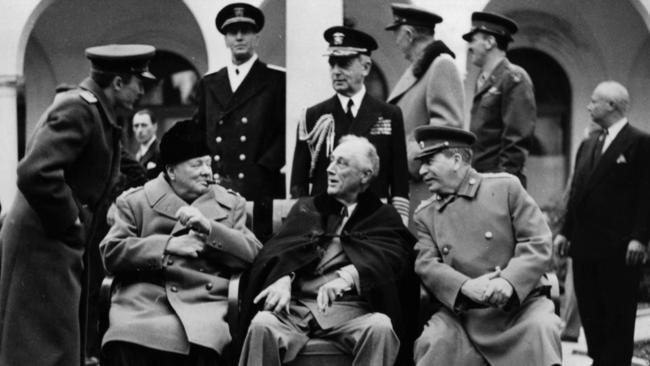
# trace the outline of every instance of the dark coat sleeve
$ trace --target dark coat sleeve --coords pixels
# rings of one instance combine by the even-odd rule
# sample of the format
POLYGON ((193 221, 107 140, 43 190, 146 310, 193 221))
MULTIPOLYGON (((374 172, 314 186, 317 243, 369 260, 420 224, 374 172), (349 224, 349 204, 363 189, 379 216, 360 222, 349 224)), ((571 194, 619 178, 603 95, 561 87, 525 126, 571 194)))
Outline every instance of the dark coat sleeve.
POLYGON ((393 114, 392 123, 393 141, 392 168, 391 187, 391 197, 402 197, 408 199, 409 195, 409 177, 407 159, 406 154, 405 135, 403 117, 401 110, 398 107, 394 107, 393 114))
MULTIPOLYGON (((309 174, 311 162, 311 155, 306 141, 301 141, 299 137, 299 133, 297 129, 296 136, 296 142, 294 151, 290 185, 290 191, 292 198, 304 197, 309 195, 309 185, 310 179, 309 174)), ((310 114, 310 110, 308 109, 303 118, 309 118, 310 114)))
POLYGON ((526 73, 517 72, 517 74, 509 75, 504 82, 501 110, 502 110, 503 129, 501 137, 501 144, 499 152, 499 164, 500 170, 514 174, 520 174, 525 162, 530 146, 536 115, 536 108, 534 92, 532 82, 526 73))
POLYGON ((269 119, 269 122, 272 126, 271 132, 272 134, 272 142, 267 151, 262 155, 258 161, 260 165, 270 170, 279 170, 285 165, 285 136, 286 114, 286 101, 285 97, 286 87, 284 73, 277 72, 276 76, 272 82, 275 87, 273 106, 275 106, 269 119))
POLYGON ((95 122, 89 105, 83 101, 75 94, 69 94, 58 98, 42 119, 37 126, 25 156, 18 166, 17 173, 17 184, 19 189, 40 218, 42 223, 47 231, 56 236, 61 235, 73 226, 80 214, 79 205, 76 201, 71 188, 67 183, 65 177, 66 170, 72 166, 79 156, 93 131, 95 122))

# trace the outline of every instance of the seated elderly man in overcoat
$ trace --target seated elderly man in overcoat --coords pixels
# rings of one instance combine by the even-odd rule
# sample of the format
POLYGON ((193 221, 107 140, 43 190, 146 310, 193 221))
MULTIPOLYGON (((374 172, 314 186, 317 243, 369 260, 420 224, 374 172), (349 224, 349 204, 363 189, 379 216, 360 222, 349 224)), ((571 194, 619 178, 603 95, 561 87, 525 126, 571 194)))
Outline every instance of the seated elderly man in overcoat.
POLYGON ((114 224, 99 246, 106 270, 116 277, 117 285, 112 297, 109 315, 109 327, 103 339, 101 366, 122 365, 183 365, 192 366, 220 364, 222 351, 232 338, 226 320, 228 289, 230 274, 248 269, 262 245, 246 227, 245 200, 239 195, 212 183, 211 160, 204 136, 192 121, 177 122, 163 137, 160 146, 160 160, 164 167, 159 176, 141 187, 125 192, 116 201, 117 211, 114 224))
POLYGON ((276 236, 266 243, 253 265, 244 302, 244 316, 248 319, 254 315, 246 336, 239 365, 278 365, 292 361, 311 337, 332 340, 353 357, 353 365, 393 365, 401 348, 402 358, 412 349, 408 337, 408 326, 415 323, 409 318, 414 312, 412 307, 417 299, 417 283, 413 270, 413 246, 415 239, 403 224, 400 216, 393 207, 382 203, 377 196, 367 189, 379 170, 379 159, 375 147, 364 137, 346 135, 333 151, 327 171, 327 192, 316 196, 299 199, 289 213, 285 223, 276 236))
POLYGON ((448 127, 423 126, 415 130, 416 141, 420 144, 421 152, 416 158, 421 161, 420 174, 434 196, 422 203, 416 211, 414 220, 418 235, 415 269, 426 289, 443 305, 430 319, 415 344, 415 360, 418 365, 534 365, 545 366, 561 364, 560 321, 554 312, 554 304, 547 297, 549 289, 544 275, 552 259, 551 232, 540 209, 515 176, 507 173, 477 173, 471 166, 471 146, 476 137, 470 132, 448 127))

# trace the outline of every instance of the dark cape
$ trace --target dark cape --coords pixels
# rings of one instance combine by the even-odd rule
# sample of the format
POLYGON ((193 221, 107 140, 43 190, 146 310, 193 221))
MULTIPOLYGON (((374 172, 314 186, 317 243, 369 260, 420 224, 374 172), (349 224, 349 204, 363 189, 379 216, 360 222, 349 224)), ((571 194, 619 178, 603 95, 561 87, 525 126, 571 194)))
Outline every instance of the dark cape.
MULTIPOLYGON (((412 362, 412 347, 416 331, 419 291, 419 283, 414 273, 414 258, 413 245, 417 241, 403 224, 399 215, 392 206, 384 204, 371 192, 367 191, 359 195, 357 207, 344 227, 340 237, 343 250, 359 272, 361 287, 361 295, 368 303, 372 312, 385 313, 392 321, 393 327, 401 342, 401 348, 397 364, 407 364, 412 362)), ((314 197, 301 198, 296 202, 279 232, 266 243, 254 262, 244 294, 242 305, 242 329, 247 329, 258 308, 253 302, 254 297, 279 278, 293 272, 298 276, 304 271, 310 271, 319 261, 317 245, 331 238, 337 226, 330 224, 336 221, 343 205, 325 193, 314 197)))

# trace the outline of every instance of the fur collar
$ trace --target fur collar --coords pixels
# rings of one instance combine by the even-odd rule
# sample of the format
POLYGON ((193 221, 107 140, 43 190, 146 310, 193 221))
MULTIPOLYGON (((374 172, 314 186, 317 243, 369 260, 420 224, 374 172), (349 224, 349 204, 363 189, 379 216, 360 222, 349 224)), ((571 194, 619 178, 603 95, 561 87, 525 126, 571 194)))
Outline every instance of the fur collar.
POLYGON ((455 58, 455 54, 441 41, 434 41, 427 45, 423 50, 420 56, 413 64, 412 72, 415 77, 419 78, 424 75, 432 62, 440 55, 444 53, 448 54, 453 58, 455 58))

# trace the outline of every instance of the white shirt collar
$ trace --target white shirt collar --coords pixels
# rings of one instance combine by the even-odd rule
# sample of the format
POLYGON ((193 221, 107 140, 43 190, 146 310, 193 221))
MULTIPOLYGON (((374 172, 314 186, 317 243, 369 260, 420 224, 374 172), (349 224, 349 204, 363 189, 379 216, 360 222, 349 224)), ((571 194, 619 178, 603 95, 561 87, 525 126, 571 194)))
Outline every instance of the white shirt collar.
POLYGON ((149 149, 156 139, 156 135, 154 134, 150 140, 144 144, 140 145, 140 148, 137 154, 136 158, 138 159, 145 155, 149 149))
POLYGON ((235 65, 230 59, 227 66, 228 75, 231 86, 233 92, 237 89, 249 72, 255 62, 258 58, 257 54, 253 54, 251 58, 245 62, 239 65, 235 65))
POLYGON ((602 152, 606 151, 606 150, 628 121, 626 117, 624 117, 613 124, 607 128, 607 134, 603 143, 603 148, 602 152))
POLYGON ((341 104, 343 111, 347 111, 348 99, 352 99, 353 102, 352 111, 353 116, 356 117, 357 114, 362 101, 366 93, 365 85, 362 85, 361 89, 355 94, 351 97, 348 97, 341 94, 337 93, 338 98, 341 104))

